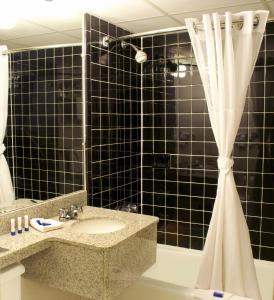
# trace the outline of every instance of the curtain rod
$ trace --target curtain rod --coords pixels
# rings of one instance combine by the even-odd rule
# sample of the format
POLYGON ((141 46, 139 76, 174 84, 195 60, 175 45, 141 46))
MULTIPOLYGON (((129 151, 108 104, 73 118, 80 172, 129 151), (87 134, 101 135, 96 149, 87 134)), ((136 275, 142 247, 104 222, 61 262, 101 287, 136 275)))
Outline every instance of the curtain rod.
POLYGON ((21 52, 25 51, 40 50, 46 49, 57 48, 73 46, 82 46, 82 43, 72 43, 68 44, 59 44, 43 46, 29 47, 24 48, 20 48, 4 51, 1 53, 4 55, 6 55, 21 52))
MULTIPOLYGON (((102 45, 105 47, 108 47, 110 43, 118 41, 120 41, 132 38, 142 37, 165 33, 176 32, 182 31, 186 31, 188 27, 184 26, 180 26, 178 27, 171 27, 171 28, 155 30, 138 33, 135 33, 123 36, 116 38, 112 38, 108 36, 103 37, 102 41, 102 45)), ((257 26, 259 22, 259 18, 257 16, 254 20, 254 26, 257 26)), ((240 25, 244 22, 240 20, 239 20, 231 22, 234 24, 240 24, 240 25)), ((201 24, 197 24, 196 27, 198 29, 204 25, 201 24)), ((222 21, 221 25, 224 26, 224 24, 222 21)), ((269 19, 269 21, 273 20, 274 19, 269 19)))
POLYGON ((187 29, 186 26, 180 26, 178 27, 172 27, 164 29, 161 29, 143 32, 139 33, 135 33, 123 36, 116 38, 112 38, 108 36, 103 37, 102 41, 102 45, 107 48, 109 44, 113 42, 120 41, 127 39, 138 37, 141 37, 153 35, 164 33, 175 32, 182 31, 187 29))

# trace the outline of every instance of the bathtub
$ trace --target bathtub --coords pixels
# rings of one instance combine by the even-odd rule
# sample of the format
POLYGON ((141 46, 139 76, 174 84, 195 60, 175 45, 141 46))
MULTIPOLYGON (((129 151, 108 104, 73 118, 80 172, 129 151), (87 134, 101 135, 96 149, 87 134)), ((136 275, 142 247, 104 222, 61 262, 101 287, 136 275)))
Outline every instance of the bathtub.
MULTIPOLYGON (((157 263, 145 272, 139 281, 132 286, 126 289, 116 300, 180 300, 193 299, 194 286, 195 284, 201 258, 201 251, 170 246, 162 245, 158 245, 157 250, 157 263)), ((273 300, 274 264, 273 262, 255 260, 255 265, 261 293, 262 300, 273 300)))

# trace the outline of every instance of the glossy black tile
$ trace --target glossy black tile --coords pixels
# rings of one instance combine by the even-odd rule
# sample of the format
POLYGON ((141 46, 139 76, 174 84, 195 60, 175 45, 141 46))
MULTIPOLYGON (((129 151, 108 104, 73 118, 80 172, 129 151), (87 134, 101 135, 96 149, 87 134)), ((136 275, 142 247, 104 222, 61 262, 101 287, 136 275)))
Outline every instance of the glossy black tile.
MULTIPOLYGON (((217 190, 218 172, 217 163, 218 151, 211 127, 200 76, 196 66, 192 65, 176 82, 170 68, 175 62, 173 53, 192 56, 188 33, 180 33, 144 38, 143 43, 154 60, 154 66, 150 62, 144 66, 143 86, 144 108, 145 113, 143 120, 146 127, 144 131, 144 144, 146 153, 171 153, 171 160, 170 167, 173 172, 168 175, 169 170, 162 172, 159 168, 144 172, 144 191, 149 190, 151 195, 150 204, 156 191, 165 197, 157 197, 157 205, 168 207, 172 205, 173 211, 177 213, 178 228, 176 241, 173 237, 177 233, 169 228, 171 236, 160 242, 164 243, 177 244, 181 246, 202 249, 211 217, 217 190), (171 196, 171 204, 166 203, 171 196), (150 186, 156 185, 156 189, 150 186)), ((265 231, 272 223, 273 185, 272 175, 274 170, 272 144, 272 135, 274 105, 272 88, 273 74, 272 65, 273 57, 272 37, 266 36, 261 48, 251 80, 247 100, 233 151, 234 165, 233 169, 238 191, 251 233, 252 245, 254 256, 258 258, 264 258, 263 254, 269 257, 269 252, 262 250, 265 245, 261 244, 260 235, 262 220, 266 214, 270 220, 264 223, 265 231)), ((269 23, 267 29, 268 34, 272 28, 273 23, 269 23)), ((166 227, 160 227, 163 233, 166 227)), ((151 166, 146 160, 146 166, 151 166)))
MULTIPOLYGON (((92 45, 91 51, 87 51, 87 85, 88 89, 87 93, 92 95, 92 100, 88 99, 88 124, 91 128, 87 143, 87 156, 93 159, 87 161, 88 187, 90 180, 102 177, 102 185, 95 190, 90 190, 89 200, 91 205, 113 208, 120 206, 128 202, 134 202, 139 205, 140 197, 140 185, 139 181, 140 173, 140 106, 140 81, 135 73, 137 73, 136 63, 133 59, 133 53, 130 48, 123 49, 117 45, 109 49, 101 47, 98 42, 102 36, 108 34, 114 37, 126 34, 128 33, 120 28, 101 19, 86 14, 85 18, 86 22, 85 27, 87 42, 91 41, 92 45)), ((151 214, 154 211, 148 206, 143 209, 151 214)), ((149 147, 145 148, 147 152, 151 152, 149 147)), ((134 43, 138 45, 137 39, 134 43)))
POLYGON ((24 198, 45 199, 55 197, 64 193, 83 189, 82 171, 83 167, 82 142, 82 128, 74 125, 82 126, 82 112, 80 106, 76 108, 74 103, 82 101, 81 88, 81 61, 77 60, 75 53, 81 53, 81 47, 63 47, 35 50, 12 54, 10 58, 11 87, 10 92, 10 104, 13 108, 9 119, 8 128, 14 127, 13 134, 7 135, 7 146, 13 144, 16 159, 12 159, 12 155, 8 156, 9 163, 16 171, 13 175, 16 196, 24 198), (80 69, 75 73, 72 65, 74 57, 76 61, 75 66, 80 69), (76 87, 72 84, 77 81, 76 87), (66 131, 62 130, 66 126, 66 131))

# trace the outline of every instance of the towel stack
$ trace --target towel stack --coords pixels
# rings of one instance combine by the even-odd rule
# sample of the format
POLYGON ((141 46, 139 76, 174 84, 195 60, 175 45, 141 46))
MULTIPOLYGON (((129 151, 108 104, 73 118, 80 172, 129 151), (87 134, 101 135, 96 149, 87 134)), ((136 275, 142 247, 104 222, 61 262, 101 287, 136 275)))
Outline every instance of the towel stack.
POLYGON ((31 226, 37 230, 41 232, 47 232, 49 231, 58 229, 63 227, 64 223, 62 222, 57 221, 52 219, 36 218, 32 218, 30 221, 31 226))

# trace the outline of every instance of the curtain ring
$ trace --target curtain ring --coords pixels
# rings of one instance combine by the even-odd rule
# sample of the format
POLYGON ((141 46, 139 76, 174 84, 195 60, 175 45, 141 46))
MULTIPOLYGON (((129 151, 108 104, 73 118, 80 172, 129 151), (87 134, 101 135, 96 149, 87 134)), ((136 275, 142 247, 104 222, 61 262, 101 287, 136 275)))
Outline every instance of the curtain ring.
MULTIPOLYGON (((257 16, 254 18, 253 27, 256 28, 259 24, 260 18, 257 16)), ((242 21, 240 22, 238 22, 237 25, 238 30, 241 30, 243 28, 243 24, 244 22, 242 21)))
POLYGON ((255 18, 254 28, 255 28, 259 25, 260 19, 257 15, 255 18))
POLYGON ((237 29, 240 30, 243 28, 243 21, 242 21, 238 23, 237 24, 237 29))

